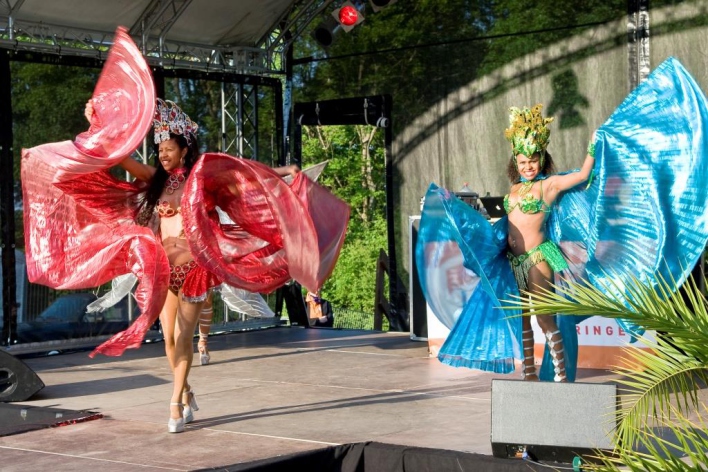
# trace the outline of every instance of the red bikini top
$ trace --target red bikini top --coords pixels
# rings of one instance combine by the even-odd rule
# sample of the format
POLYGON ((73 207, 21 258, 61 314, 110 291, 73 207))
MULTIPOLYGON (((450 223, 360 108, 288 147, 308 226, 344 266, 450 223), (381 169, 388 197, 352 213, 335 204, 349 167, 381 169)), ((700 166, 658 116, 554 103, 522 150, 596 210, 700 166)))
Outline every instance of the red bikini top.
POLYGON ((176 208, 172 207, 168 201, 164 200, 158 200, 155 208, 157 212, 159 217, 163 218, 167 218, 172 217, 180 213, 180 207, 176 208))

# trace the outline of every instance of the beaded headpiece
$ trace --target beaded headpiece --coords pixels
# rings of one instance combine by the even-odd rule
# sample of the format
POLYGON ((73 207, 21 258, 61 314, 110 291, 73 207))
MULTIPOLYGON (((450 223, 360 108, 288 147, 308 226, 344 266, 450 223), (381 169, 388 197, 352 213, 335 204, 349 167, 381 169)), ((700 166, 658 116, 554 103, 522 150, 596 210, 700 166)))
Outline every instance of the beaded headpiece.
POLYGON ((509 119, 510 123, 510 127, 505 130, 505 137, 511 144, 513 153, 512 157, 514 160, 516 155, 521 154, 530 157, 535 153, 539 153, 542 167, 547 147, 550 139, 550 130, 547 125, 553 121, 553 118, 544 118, 541 114, 542 104, 537 104, 530 109, 526 107, 520 109, 516 107, 511 107, 509 119))
POLYGON ((165 101, 158 98, 155 115, 153 123, 154 129, 154 139, 155 145, 170 139, 170 133, 184 136, 188 144, 191 144, 192 140, 196 135, 199 126, 191 120, 187 114, 183 112, 179 106, 170 100, 165 101))

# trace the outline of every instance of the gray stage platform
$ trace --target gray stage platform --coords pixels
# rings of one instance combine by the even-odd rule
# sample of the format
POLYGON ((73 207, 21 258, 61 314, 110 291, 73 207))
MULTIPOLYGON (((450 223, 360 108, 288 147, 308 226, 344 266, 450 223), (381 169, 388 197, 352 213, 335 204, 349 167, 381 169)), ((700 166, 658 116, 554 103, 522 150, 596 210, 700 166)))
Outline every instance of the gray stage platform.
MULTIPOLYGON (((92 411, 103 414, 103 418, 65 426, 0 437, 0 460, 3 471, 50 470, 56 471, 99 470, 103 472, 133 470, 189 470, 220 467, 343 444, 371 441, 391 444, 478 453, 491 455, 490 433, 491 383, 492 378, 518 378, 518 374, 504 376, 448 367, 429 357, 426 343, 411 341, 407 333, 381 333, 358 331, 282 327, 210 337, 212 365, 194 366, 190 377, 200 408, 185 434, 167 434, 168 405, 171 389, 169 368, 164 356, 162 343, 147 344, 118 358, 89 358, 85 352, 24 360, 47 386, 25 405, 92 411)), ((584 382, 606 382, 612 376, 604 371, 581 371, 578 378, 584 382)))

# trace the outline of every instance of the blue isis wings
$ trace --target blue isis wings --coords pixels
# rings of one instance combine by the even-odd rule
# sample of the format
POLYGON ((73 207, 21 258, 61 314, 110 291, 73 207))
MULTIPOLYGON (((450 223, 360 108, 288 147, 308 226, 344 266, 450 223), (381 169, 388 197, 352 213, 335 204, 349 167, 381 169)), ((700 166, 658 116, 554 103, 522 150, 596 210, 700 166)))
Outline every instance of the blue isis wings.
MULTIPOLYGON (((616 296, 624 298, 623 286, 629 275, 651 283, 655 274, 683 283, 708 242, 708 160, 708 109, 705 96, 692 77, 675 58, 669 58, 629 95, 597 132, 594 177, 589 187, 583 185, 564 193, 553 206, 547 225, 547 236, 559 245, 570 267, 557 276, 556 283, 564 284, 566 280, 583 281, 614 291, 616 296)), ((519 358, 520 319, 513 310, 501 310, 502 300, 509 300, 518 292, 506 258, 506 217, 492 226, 474 210, 443 189, 432 184, 427 194, 419 231, 416 258, 422 288, 431 310, 451 331, 439 355, 440 360, 448 364, 498 372, 511 372, 514 367, 514 358, 519 358)), ((568 376, 573 379, 577 352, 575 324, 584 318, 563 315, 557 319, 565 340, 568 376)), ((541 378, 552 378, 550 363, 544 358, 541 378)))

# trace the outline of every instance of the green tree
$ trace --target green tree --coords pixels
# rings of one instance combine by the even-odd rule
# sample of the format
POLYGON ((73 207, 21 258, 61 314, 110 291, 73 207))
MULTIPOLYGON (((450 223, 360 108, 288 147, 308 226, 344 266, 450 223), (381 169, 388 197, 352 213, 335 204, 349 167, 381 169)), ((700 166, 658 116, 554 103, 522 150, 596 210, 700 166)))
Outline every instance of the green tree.
MULTIPOLYGON (((443 96, 473 79, 475 70, 485 56, 487 44, 478 40, 491 26, 491 0, 422 0, 414 2, 398 2, 376 13, 367 10, 366 20, 349 33, 340 32, 331 46, 325 51, 306 33, 295 44, 295 55, 302 63, 294 68, 294 80, 297 85, 294 95, 296 102, 369 95, 389 94, 393 96, 394 108, 394 129, 400 129, 443 96)), ((310 27, 317 26, 317 19, 310 27)))
POLYGON ((220 149, 220 132, 221 104, 220 83, 214 81, 177 78, 170 78, 165 80, 165 97, 177 103, 199 126, 199 143, 202 151, 216 151, 220 149))
POLYGON ((22 148, 27 148, 50 142, 72 139, 79 133, 86 130, 88 126, 83 113, 85 104, 91 96, 100 71, 97 69, 36 63, 11 62, 12 86, 13 130, 14 147, 15 177, 19 180, 20 154, 22 148))
POLYGON ((330 161, 319 182, 327 187, 351 206, 352 212, 352 225, 357 228, 379 218, 383 218, 385 208, 383 134, 379 128, 360 125, 348 126, 304 127, 302 144, 303 162, 304 167, 326 160, 330 161))
POLYGON ((339 306, 370 313, 374 312, 375 269, 380 250, 387 247, 386 221, 382 219, 378 219, 349 232, 333 274, 326 282, 322 290, 323 296, 335 306, 339 306))
MULTIPOLYGON (((21 182, 20 178, 21 150, 46 143, 73 139, 79 133, 86 130, 88 126, 83 113, 86 101, 90 98, 100 71, 94 68, 62 66, 49 64, 18 62, 11 62, 13 125, 13 174, 16 190, 16 205, 21 205, 21 182)), ((17 247, 21 249, 24 245, 24 234, 22 222, 22 211, 15 211, 15 234, 17 247)))
POLYGON ((493 18, 492 27, 488 30, 489 48, 480 70, 480 74, 487 74, 511 61, 560 41, 566 41, 569 37, 580 33, 575 28, 590 28, 592 24, 610 22, 627 16, 627 2, 623 0, 588 0, 580 5, 575 3, 544 0, 537 2, 530 9, 528 3, 517 0, 496 0, 491 13, 493 18))
POLYGON ((348 203, 351 209, 350 225, 341 254, 334 272, 322 288, 322 295, 335 305, 372 313, 374 308, 374 296, 376 264, 380 250, 387 248, 387 231, 385 213, 383 133, 376 127, 356 126, 303 127, 303 167, 326 160, 330 162, 318 181, 348 203))

